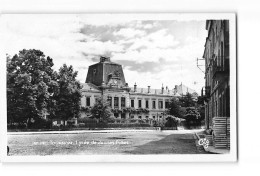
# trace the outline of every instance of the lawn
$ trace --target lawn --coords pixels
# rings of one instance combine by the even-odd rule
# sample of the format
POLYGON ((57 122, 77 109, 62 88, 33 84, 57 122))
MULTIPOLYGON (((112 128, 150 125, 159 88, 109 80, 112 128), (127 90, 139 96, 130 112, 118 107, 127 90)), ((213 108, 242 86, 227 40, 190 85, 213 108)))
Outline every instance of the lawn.
POLYGON ((204 154, 206 152, 196 145, 196 139, 193 132, 164 131, 132 131, 122 132, 118 131, 102 132, 73 133, 53 134, 23 134, 16 133, 8 134, 8 146, 10 147, 10 151, 9 155, 78 155, 101 154, 173 154, 204 154))

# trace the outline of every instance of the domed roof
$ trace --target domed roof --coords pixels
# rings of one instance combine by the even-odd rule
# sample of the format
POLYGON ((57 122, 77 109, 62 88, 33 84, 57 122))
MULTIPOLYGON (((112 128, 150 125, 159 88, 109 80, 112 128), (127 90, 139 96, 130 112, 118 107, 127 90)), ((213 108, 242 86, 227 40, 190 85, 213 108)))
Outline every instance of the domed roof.
POLYGON ((93 65, 89 66, 87 77, 85 82, 87 83, 91 83, 97 86, 101 86, 104 85, 109 86, 113 85, 118 86, 125 86, 126 84, 122 67, 121 65, 113 62, 111 62, 110 58, 101 56, 103 57, 100 57, 100 62, 93 65))

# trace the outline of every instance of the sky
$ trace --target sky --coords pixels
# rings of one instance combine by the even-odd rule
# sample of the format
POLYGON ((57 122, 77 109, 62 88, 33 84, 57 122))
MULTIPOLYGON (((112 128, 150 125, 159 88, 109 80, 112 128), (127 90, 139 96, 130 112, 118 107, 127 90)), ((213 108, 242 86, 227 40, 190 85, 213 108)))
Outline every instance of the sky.
POLYGON ((80 14, 76 15, 68 14, 64 15, 44 14, 18 14, 14 15, 4 15, 0 16, 0 37, 4 52, 12 56, 23 49, 38 49, 44 52, 45 56, 50 56, 54 62, 54 69, 57 70, 65 63, 68 65, 73 65, 74 70, 78 71, 77 79, 84 84, 87 75, 88 67, 89 66, 98 62, 100 56, 110 57, 111 61, 122 64, 126 81, 131 88, 136 83, 138 87, 142 87, 161 88, 162 85, 172 89, 177 85, 183 84, 195 90, 199 93, 204 84, 204 74, 197 66, 197 58, 201 59, 203 54, 205 41, 207 36, 204 20, 168 19, 128 18, 124 16, 108 14, 80 14))

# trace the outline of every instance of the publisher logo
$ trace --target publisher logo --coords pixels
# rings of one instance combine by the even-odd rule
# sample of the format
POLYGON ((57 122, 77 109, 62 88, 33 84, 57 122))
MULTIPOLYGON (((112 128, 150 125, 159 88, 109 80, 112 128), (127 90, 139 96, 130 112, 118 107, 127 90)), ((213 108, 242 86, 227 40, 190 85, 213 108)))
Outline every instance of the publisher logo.
POLYGON ((206 148, 208 148, 209 144, 209 140, 205 139, 207 138, 202 138, 198 141, 198 145, 202 145, 206 148))

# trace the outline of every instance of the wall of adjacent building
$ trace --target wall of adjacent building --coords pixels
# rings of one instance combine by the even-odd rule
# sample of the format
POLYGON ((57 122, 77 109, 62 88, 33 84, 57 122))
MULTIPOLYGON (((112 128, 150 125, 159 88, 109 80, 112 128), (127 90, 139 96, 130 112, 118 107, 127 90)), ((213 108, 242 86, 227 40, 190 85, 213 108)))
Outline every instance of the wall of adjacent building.
POLYGON ((212 121, 213 117, 222 116, 229 116, 229 107, 230 109, 229 100, 229 73, 222 77, 213 77, 213 72, 216 67, 224 67, 227 61, 229 62, 229 34, 228 36, 229 27, 228 21, 224 20, 209 20, 206 25, 208 32, 208 36, 206 40, 204 54, 206 71, 205 74, 205 87, 209 89, 210 94, 208 95, 207 100, 205 107, 205 122, 207 128, 212 128, 212 121))

